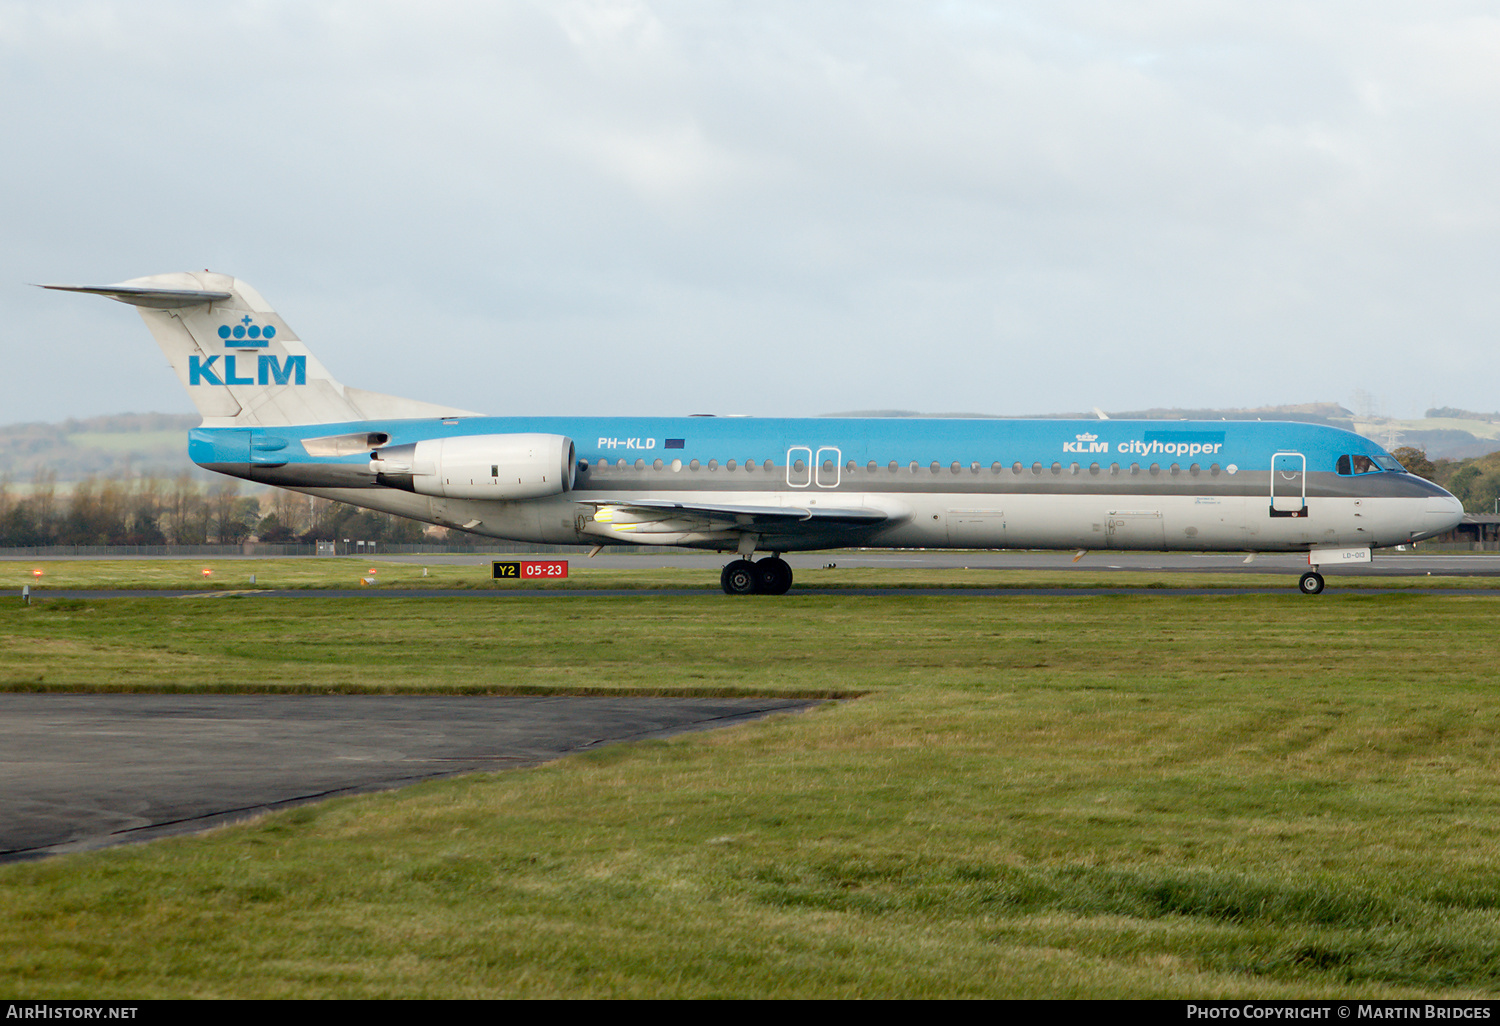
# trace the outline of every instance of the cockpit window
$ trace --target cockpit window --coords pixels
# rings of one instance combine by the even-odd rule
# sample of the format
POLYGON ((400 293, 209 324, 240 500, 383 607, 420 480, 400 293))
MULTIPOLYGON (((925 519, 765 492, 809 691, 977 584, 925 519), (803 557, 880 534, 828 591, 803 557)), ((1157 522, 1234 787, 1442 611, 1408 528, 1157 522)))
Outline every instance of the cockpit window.
POLYGON ((1361 454, 1341 455, 1337 460, 1336 469, 1338 474, 1348 476, 1383 472, 1381 471, 1402 472, 1404 469, 1398 461, 1386 454, 1372 456, 1361 454))

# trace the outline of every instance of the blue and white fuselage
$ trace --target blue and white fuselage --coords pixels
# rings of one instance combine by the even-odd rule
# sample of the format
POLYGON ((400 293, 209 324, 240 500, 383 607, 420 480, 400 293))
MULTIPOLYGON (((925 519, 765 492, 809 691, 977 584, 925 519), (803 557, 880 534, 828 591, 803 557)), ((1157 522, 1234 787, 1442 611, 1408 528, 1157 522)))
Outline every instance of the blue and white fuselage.
POLYGON ((794 551, 851 545, 986 548, 1090 548, 1283 551, 1325 546, 1379 547, 1406 543, 1450 529, 1462 511, 1449 493, 1407 472, 1372 441, 1338 429, 1297 423, 1235 422, 666 418, 516 418, 459 417, 274 428, 199 428, 191 434, 190 456, 207 469, 500 538, 553 543, 623 542, 737 549, 754 514, 774 508, 799 516, 758 522, 756 549, 794 551), (429 440, 520 435, 568 439, 574 444, 572 482, 557 459, 557 494, 523 498, 485 498, 485 488, 504 489, 481 459, 474 474, 421 486, 391 480, 371 455, 429 440), (312 455, 330 448, 318 440, 361 436, 366 445, 345 455, 312 455), (1356 456, 1368 461, 1365 473, 1338 472, 1341 458, 1352 468, 1356 456))
MULTIPOLYGON (((68 287, 136 304, 206 419, 190 436, 190 458, 210 470, 502 539, 552 543, 675 545, 737 552, 741 556, 848 546, 1283 551, 1309 551, 1311 563, 1368 559, 1370 550, 1431 537, 1458 524, 1463 509, 1447 491, 1411 474, 1368 438, 1325 426, 1283 422, 1211 421, 489 417, 349 388, 338 384, 255 292, 233 278, 205 273, 156 276, 112 286, 68 287)), ((744 570, 749 584, 725 590, 786 590, 791 573, 776 555, 744 570)))

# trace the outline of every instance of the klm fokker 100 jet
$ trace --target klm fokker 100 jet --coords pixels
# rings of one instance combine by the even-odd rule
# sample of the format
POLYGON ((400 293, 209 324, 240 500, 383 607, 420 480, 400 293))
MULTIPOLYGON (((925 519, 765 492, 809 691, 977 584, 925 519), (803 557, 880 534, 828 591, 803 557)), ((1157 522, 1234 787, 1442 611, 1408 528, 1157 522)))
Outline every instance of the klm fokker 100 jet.
POLYGON ((1315 595, 1325 587, 1319 566, 1369 561, 1372 549, 1417 541, 1451 529, 1462 519, 1462 506, 1449 492, 1407 472, 1382 448, 1355 434, 1323 426, 1274 422, 993 420, 497 417, 356 389, 337 382, 255 290, 230 276, 205 272, 163 274, 105 286, 45 286, 103 296, 136 306, 204 418, 188 439, 193 462, 216 472, 493 537, 539 543, 673 545, 735 553, 720 577, 727 594, 786 593, 793 573, 781 553, 850 546, 1307 552, 1310 569, 1300 578, 1300 590, 1315 595))

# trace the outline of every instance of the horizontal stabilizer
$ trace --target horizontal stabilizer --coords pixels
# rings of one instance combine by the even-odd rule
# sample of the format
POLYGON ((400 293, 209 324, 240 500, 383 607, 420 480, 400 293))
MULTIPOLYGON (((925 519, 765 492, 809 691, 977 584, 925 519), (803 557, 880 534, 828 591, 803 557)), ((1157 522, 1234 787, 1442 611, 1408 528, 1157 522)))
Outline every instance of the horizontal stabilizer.
POLYGON ((177 309, 227 300, 232 297, 232 292, 191 289, 174 289, 142 287, 123 285, 91 286, 50 284, 39 286, 48 289, 98 295, 131 305, 159 309, 177 309))
POLYGON ((107 285, 42 285, 48 289, 96 295, 138 307, 138 311, 209 426, 267 426, 355 422, 367 420, 470 416, 468 411, 342 386, 255 289, 230 276, 206 271, 159 274, 107 285))

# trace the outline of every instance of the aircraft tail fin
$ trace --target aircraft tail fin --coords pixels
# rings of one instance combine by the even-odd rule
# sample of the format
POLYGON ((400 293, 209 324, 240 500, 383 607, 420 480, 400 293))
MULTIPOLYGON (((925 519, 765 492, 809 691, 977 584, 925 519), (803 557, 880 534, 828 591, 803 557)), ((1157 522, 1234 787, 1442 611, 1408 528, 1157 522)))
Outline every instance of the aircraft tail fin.
POLYGON ((347 387, 336 381, 254 288, 230 276, 204 271, 156 275, 105 286, 44 285, 50 289, 99 295, 135 306, 209 426, 285 425, 472 415, 467 411, 347 387))

